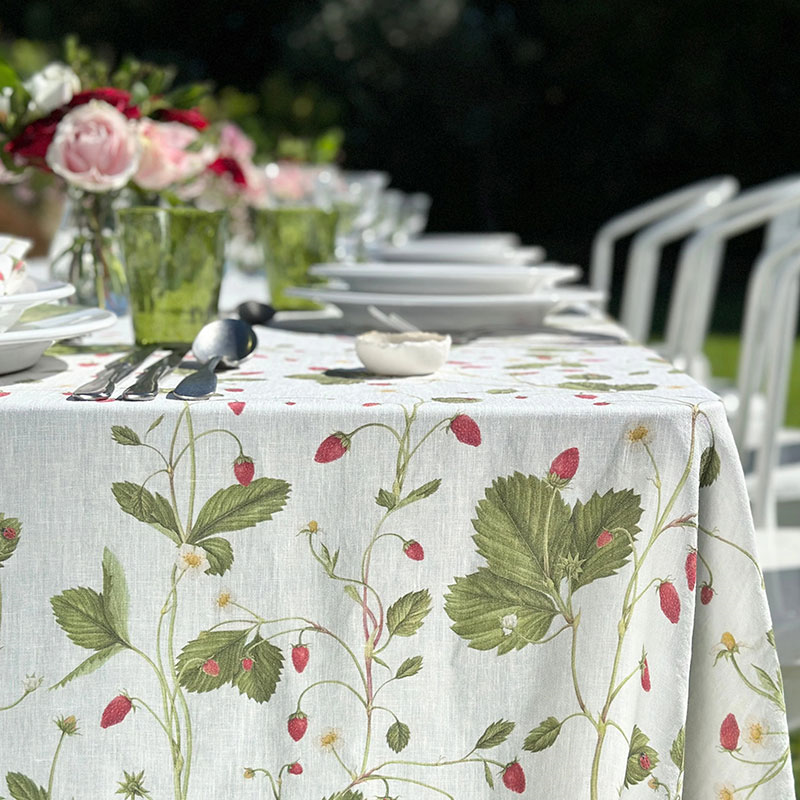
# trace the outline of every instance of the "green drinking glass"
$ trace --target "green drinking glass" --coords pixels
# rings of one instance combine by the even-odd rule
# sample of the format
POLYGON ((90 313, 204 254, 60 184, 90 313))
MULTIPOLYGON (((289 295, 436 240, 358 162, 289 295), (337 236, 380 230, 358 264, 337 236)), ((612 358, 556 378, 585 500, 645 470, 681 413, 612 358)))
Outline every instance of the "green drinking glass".
POLYGON ((136 344, 178 347, 190 345, 201 328, 217 316, 219 296, 224 260, 226 218, 223 211, 212 212, 191 208, 132 207, 118 210, 120 245, 129 287, 131 311, 136 344))
POLYGON ((320 305, 309 300, 286 295, 285 289, 289 287, 304 287, 325 282, 308 274, 309 268, 316 263, 329 262, 334 259, 338 214, 334 211, 329 211, 312 206, 281 206, 256 211, 255 216, 257 234, 263 247, 267 279, 273 308, 281 310, 321 309, 320 305))

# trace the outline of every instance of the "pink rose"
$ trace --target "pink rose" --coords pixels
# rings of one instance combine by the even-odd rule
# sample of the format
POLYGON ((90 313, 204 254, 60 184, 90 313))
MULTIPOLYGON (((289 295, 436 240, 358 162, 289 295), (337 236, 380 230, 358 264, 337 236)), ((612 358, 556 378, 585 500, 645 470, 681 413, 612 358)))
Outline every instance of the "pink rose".
POLYGON ((255 146, 253 142, 237 125, 230 123, 225 123, 220 130, 219 151, 220 156, 226 156, 235 159, 239 162, 246 162, 251 161, 255 152, 255 146))
POLYGON ((180 183, 193 177, 203 170, 213 156, 213 152, 208 147, 195 152, 187 149, 198 139, 198 133, 196 129, 178 122, 158 122, 148 119, 143 119, 137 124, 142 147, 141 159, 134 180, 142 188, 154 191, 160 191, 173 184, 180 183))
POLYGON ((52 141, 47 149, 46 162, 51 169, 71 184, 87 191, 104 192, 122 188, 138 169, 140 155, 140 144, 134 123, 129 122, 125 115, 107 103, 97 100, 92 100, 69 111, 58 124, 52 141))

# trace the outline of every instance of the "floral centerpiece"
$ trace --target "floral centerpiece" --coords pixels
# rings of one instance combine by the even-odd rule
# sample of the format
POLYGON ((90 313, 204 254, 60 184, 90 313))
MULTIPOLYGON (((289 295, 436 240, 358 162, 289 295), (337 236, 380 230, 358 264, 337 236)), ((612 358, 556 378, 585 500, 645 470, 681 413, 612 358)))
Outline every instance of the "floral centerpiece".
POLYGON ((122 310, 125 304, 124 274, 114 248, 114 204, 136 201, 157 202, 162 194, 196 177, 217 159, 217 152, 204 135, 209 121, 189 104, 196 102, 205 90, 200 86, 166 93, 172 78, 168 70, 130 60, 111 77, 94 62, 82 77, 69 65, 53 62, 23 82, 7 63, 0 62, 0 156, 4 162, 0 180, 9 180, 25 170, 43 170, 61 178, 69 195, 68 213, 61 235, 56 237, 51 253, 53 275, 75 283, 78 300, 122 310))

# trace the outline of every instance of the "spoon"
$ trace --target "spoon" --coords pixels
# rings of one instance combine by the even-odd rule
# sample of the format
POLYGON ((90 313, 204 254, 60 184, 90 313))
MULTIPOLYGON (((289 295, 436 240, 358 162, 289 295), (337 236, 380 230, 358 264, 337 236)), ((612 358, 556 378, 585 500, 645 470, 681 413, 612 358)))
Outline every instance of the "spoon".
POLYGON ((272 306, 254 300, 250 300, 242 303, 237 307, 236 312, 241 320, 251 325, 266 325, 274 316, 276 312, 272 306))
POLYGON ((257 344, 257 338, 251 326, 242 320, 232 319, 220 319, 212 322, 203 327, 197 335, 192 345, 192 353, 201 365, 196 371, 183 379, 168 397, 183 400, 206 399, 216 390, 217 382, 215 371, 220 362, 227 367, 236 367, 253 352, 257 344))

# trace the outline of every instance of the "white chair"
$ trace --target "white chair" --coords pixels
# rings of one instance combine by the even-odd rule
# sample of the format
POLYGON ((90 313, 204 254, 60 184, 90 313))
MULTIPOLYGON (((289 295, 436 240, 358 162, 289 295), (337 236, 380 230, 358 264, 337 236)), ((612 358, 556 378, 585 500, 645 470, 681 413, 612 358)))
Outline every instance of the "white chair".
MULTIPOLYGON (((747 479, 757 537, 757 548, 771 610, 776 641, 784 680, 790 728, 800 727, 800 527, 779 526, 778 511, 781 495, 781 476, 788 469, 779 464, 780 431, 786 412, 794 342, 798 316, 798 292, 800 288, 800 235, 796 234, 790 241, 759 259, 749 284, 739 380, 742 401, 736 427, 740 436, 747 427, 752 408, 752 400, 761 385, 765 384, 765 406, 762 433, 755 459, 755 472, 747 479), (768 360, 753 361, 759 338, 769 354, 768 360)), ((795 467, 789 467, 795 474, 793 485, 795 495, 800 497, 800 474, 795 467)))
MULTIPOLYGON (((738 184, 735 179, 729 176, 718 176, 689 185, 638 206, 611 219, 599 229, 593 240, 589 272, 589 281, 592 288, 604 291, 608 297, 611 288, 615 245, 617 241, 655 222, 692 206, 698 211, 718 205, 737 192, 738 184)), ((629 276, 626 272, 626 282, 629 276)))
POLYGON ((709 327, 727 240, 744 232, 766 226, 765 249, 773 249, 792 229, 789 223, 800 208, 800 177, 792 176, 756 187, 742 193, 722 207, 724 218, 702 229, 688 240, 681 249, 668 316, 664 354, 680 368, 686 370, 704 384, 710 381, 707 362, 703 354, 703 346, 709 327))

